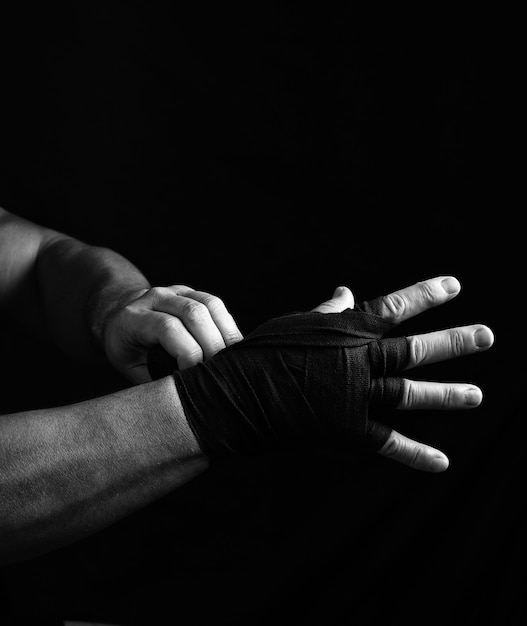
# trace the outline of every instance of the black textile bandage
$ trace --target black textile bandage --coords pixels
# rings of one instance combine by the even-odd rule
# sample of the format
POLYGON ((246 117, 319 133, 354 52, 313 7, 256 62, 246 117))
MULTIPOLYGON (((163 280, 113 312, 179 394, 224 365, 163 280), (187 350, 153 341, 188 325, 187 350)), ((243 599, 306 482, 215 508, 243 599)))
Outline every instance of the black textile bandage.
POLYGON ((354 310, 325 314, 317 312, 296 313, 273 319, 263 324, 241 341, 226 348, 207 361, 181 371, 167 370, 168 362, 163 365, 153 354, 148 366, 154 379, 172 372, 187 419, 204 451, 210 455, 235 454, 256 454, 275 449, 303 449, 320 445, 336 445, 341 448, 379 449, 386 441, 392 429, 369 418, 369 405, 395 407, 401 399, 403 384, 401 378, 388 376, 405 367, 408 357, 407 339, 403 337, 381 339, 393 327, 390 323, 358 304, 354 310))

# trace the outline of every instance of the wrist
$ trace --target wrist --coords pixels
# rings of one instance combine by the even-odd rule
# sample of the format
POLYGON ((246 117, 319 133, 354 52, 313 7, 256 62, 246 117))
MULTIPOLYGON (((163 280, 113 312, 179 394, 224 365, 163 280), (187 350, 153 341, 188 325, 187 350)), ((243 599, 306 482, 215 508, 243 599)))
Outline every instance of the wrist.
POLYGON ((179 391, 173 376, 168 376, 146 384, 153 388, 157 388, 158 392, 158 399, 155 403, 157 409, 163 413, 169 420, 172 438, 177 444, 179 455, 183 447, 186 456, 202 456, 207 459, 206 453, 203 446, 198 438, 187 417, 180 396, 179 391))

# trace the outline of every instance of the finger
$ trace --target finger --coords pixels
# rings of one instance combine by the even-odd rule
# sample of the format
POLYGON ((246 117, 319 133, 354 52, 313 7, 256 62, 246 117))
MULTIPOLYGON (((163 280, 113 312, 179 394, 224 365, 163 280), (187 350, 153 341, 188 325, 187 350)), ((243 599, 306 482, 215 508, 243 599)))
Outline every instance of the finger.
POLYGON ((452 276, 439 276, 415 284, 371 301, 364 304, 365 307, 383 318, 396 324, 400 323, 429 309, 447 302, 453 298, 460 292, 461 286, 458 280, 452 276))
POLYGON ((324 302, 312 310, 315 311, 325 313, 339 313, 348 308, 353 309, 355 302, 353 294, 350 289, 344 286, 341 286, 336 288, 331 299, 324 302))
POLYGON ((179 369, 184 369, 203 361, 203 350, 199 344, 186 328, 179 318, 169 314, 147 310, 143 310, 137 317, 137 322, 134 336, 139 344, 145 346, 154 346, 159 344, 176 360, 179 369))
POLYGON ((129 380, 135 384, 143 384, 152 381, 147 365, 144 363, 140 363, 129 368, 123 371, 123 373, 126 377, 129 380))
MULTIPOLYGON (((176 295, 168 288, 153 288, 152 307, 154 311, 165 313, 179 319, 190 334, 201 347, 205 359, 209 358, 225 347, 225 343, 222 335, 214 322, 208 309, 204 304, 192 298, 180 295, 176 295)), ((179 326, 174 325, 174 332, 180 333, 179 326)))
POLYGON ((471 354, 487 350, 494 344, 494 335, 489 327, 479 324, 422 334, 408 337, 408 362, 405 369, 471 354))
POLYGON ((225 345, 230 345, 244 338, 233 317, 227 309, 223 301, 218 297, 209 293, 188 288, 184 289, 179 288, 178 295, 182 295, 200 302, 206 306, 214 323, 215 323, 223 338, 225 345))
POLYGON ((449 461, 446 455, 439 450, 430 446, 411 439, 401 434, 393 430, 386 442, 378 452, 382 455, 404 464, 418 470, 437 473, 446 470, 449 465, 449 461))
POLYGON ((481 404, 483 398, 483 394, 480 388, 474 385, 463 383, 448 383, 403 379, 403 389, 397 409, 408 410, 432 409, 439 410, 454 410, 475 408, 481 404))

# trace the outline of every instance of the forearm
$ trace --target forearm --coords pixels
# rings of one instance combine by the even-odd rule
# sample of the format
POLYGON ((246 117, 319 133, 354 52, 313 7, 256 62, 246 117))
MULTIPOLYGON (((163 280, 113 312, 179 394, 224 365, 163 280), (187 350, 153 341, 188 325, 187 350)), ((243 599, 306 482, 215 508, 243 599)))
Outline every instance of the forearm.
POLYGON ((80 539, 97 531, 170 492, 205 470, 209 464, 186 421, 172 378, 165 378, 158 381, 137 386, 110 395, 69 406, 0 416, 0 563, 28 558, 80 539))
POLYGON ((140 294, 150 287, 146 278, 131 262, 112 250, 88 245, 67 236, 52 241, 42 249, 38 257, 35 269, 40 301, 48 332, 55 343, 70 357, 81 360, 89 360, 102 351, 104 325, 108 314, 133 294, 140 294))
POLYGON ((150 287, 146 278, 132 263, 116 252, 108 249, 88 245, 73 238, 25 220, 0 208, 0 311, 23 331, 52 340, 70 357, 80 360, 92 360, 102 348, 102 333, 107 315, 124 299, 131 294, 140 293, 150 287))

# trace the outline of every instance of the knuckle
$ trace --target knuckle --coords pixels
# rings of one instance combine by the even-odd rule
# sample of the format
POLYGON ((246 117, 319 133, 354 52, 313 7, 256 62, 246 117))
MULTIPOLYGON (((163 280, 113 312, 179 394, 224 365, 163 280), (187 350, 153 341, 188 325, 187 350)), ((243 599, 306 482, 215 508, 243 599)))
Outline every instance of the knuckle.
POLYGON ((422 281, 417 284, 418 288, 422 298, 424 302, 430 305, 433 305, 439 303, 438 295, 432 286, 429 281, 422 281))
POLYGON ((405 379, 404 381, 403 394, 402 402, 401 403, 404 408, 412 408, 418 404, 420 395, 418 386, 409 380, 405 379))
POLYGON ((205 304, 210 312, 213 313, 224 312, 226 309, 225 305, 221 298, 217 296, 212 295, 208 295, 205 300, 205 304))
POLYGON ((155 306, 166 297, 169 292, 165 287, 155 286, 157 287, 152 287, 149 291, 149 293, 155 306))
POLYGON ((180 284, 175 284, 177 285, 172 285, 171 284, 170 289, 175 295, 179 295, 182 292, 186 292, 192 290, 192 288, 186 285, 180 284))
POLYGON ((408 338, 408 344, 410 359, 410 364, 417 366, 424 362, 427 356, 427 346, 425 342, 418 336, 412 336, 408 338))
POLYGON ((410 466, 416 468, 420 468, 423 464, 426 457, 426 451, 418 445, 412 444, 414 445, 408 446, 408 457, 410 466))
POLYGON ((203 304, 199 302, 195 301, 190 301, 184 304, 182 315, 187 321, 192 324, 199 325, 203 323, 209 317, 209 313, 207 307, 203 304))
POLYGON ((177 318, 171 316, 167 316, 160 319, 159 324, 159 332, 161 336, 171 335, 175 334, 179 334, 181 329, 181 325, 177 319, 177 318))
POLYGON ((465 342, 464 338, 463 333, 458 330, 452 330, 449 334, 450 348, 452 353, 455 357, 463 355, 465 346, 465 342))
POLYGON ((400 448, 400 442, 398 437, 394 433, 389 438, 381 449, 381 453, 385 456, 389 458, 393 458, 397 456, 399 452, 400 448))
POLYGON ((166 294, 167 290, 165 287, 155 286, 150 289, 150 293, 154 296, 156 297, 158 296, 162 296, 166 294))
POLYGON ((429 450, 428 446, 409 439, 393 431, 393 436, 389 438, 386 443, 380 451, 384 456, 405 464, 414 469, 424 469, 428 466, 429 450))
POLYGON ((400 294, 395 293, 384 296, 382 299, 384 310, 384 316, 386 319, 394 321, 401 318, 405 313, 408 307, 408 304, 405 298, 400 294))
POLYGON ((451 386, 446 386, 448 387, 443 388, 441 396, 441 408, 448 408, 454 405, 456 397, 456 392, 455 388, 451 386))

